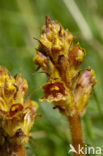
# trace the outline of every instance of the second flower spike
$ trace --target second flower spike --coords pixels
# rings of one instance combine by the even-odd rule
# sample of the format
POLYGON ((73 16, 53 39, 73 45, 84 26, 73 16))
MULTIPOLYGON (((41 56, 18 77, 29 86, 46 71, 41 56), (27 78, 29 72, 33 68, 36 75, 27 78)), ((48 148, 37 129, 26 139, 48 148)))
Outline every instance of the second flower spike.
MULTIPOLYGON (((38 107, 38 105, 35 101, 31 101, 29 98, 26 100, 24 100, 24 98, 28 88, 28 84, 27 82, 21 75, 12 77, 6 68, 2 66, 0 66, 0 146, 2 151, 3 149, 3 153, 6 153, 6 155, 13 154, 13 152, 19 156, 16 152, 17 151, 21 148, 20 147, 25 145, 28 141, 29 137, 29 133, 34 121, 34 119, 36 116, 36 111, 38 107)), ((22 153, 22 151, 18 152, 21 153, 22 153)), ((23 156, 26 154, 22 155, 23 156)))

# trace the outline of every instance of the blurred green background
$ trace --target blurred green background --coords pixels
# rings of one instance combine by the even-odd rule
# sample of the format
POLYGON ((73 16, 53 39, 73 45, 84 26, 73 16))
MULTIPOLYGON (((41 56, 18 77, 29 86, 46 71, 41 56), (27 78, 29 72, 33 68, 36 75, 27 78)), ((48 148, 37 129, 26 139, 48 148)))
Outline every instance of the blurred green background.
POLYGON ((0 0, 0 65, 6 66, 13 75, 17 73, 21 73, 28 80, 29 86, 29 90, 27 96, 31 95, 31 99, 39 101, 39 108, 38 112, 41 112, 42 116, 41 118, 37 118, 33 127, 31 131, 32 136, 29 142, 26 147, 27 149, 28 156, 64 156, 68 155, 69 145, 71 142, 71 140, 69 128, 69 124, 66 118, 59 113, 58 110, 52 110, 53 104, 45 102, 40 102, 38 99, 43 95, 42 91, 40 87, 46 80, 46 76, 35 71, 36 67, 33 63, 33 58, 35 51, 35 49, 38 45, 37 41, 34 40, 33 37, 39 38, 42 26, 45 20, 45 16, 48 15, 53 19, 58 20, 64 27, 69 29, 74 36, 74 44, 79 41, 81 46, 86 49, 86 56, 81 68, 86 68, 84 67, 91 66, 95 71, 98 82, 95 88, 95 92, 93 91, 89 102, 87 111, 82 119, 83 131, 83 135, 85 143, 91 146, 99 146, 103 148, 103 106, 102 108, 103 100, 103 0, 38 0, 0 0))

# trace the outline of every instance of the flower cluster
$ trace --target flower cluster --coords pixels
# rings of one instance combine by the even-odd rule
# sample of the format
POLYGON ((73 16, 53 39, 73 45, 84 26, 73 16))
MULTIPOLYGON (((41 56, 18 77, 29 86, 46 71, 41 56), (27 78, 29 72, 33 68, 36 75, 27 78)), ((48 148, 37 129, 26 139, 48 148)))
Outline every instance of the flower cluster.
POLYGON ((2 144, 8 141, 12 143, 10 144, 25 144, 28 140, 29 136, 29 132, 33 123, 34 117, 36 117, 36 115, 35 113, 37 109, 38 105, 37 103, 28 99, 25 102, 24 99, 25 95, 27 91, 28 87, 27 81, 20 75, 18 77, 16 76, 12 77, 8 71, 7 69, 2 66, 0 66, 0 132, 1 130, 0 137, 0 144, 2 144))
POLYGON ((46 100, 49 102, 53 102, 54 104, 54 108, 59 108, 60 111, 64 114, 68 116, 74 114, 76 110, 81 115, 84 111, 87 105, 88 101, 92 88, 96 82, 95 78, 95 74, 93 70, 89 67, 87 69, 83 70, 79 70, 79 66, 83 61, 85 54, 85 50, 81 48, 80 47, 78 42, 74 47, 73 44, 73 38, 72 34, 66 29, 65 31, 61 24, 56 21, 51 20, 50 17, 46 17, 46 24, 43 26, 42 31, 39 42, 39 46, 37 49, 36 54, 34 57, 34 63, 36 64, 43 69, 45 73, 49 76, 49 82, 42 87, 44 91, 44 97, 41 98, 41 100, 46 100))

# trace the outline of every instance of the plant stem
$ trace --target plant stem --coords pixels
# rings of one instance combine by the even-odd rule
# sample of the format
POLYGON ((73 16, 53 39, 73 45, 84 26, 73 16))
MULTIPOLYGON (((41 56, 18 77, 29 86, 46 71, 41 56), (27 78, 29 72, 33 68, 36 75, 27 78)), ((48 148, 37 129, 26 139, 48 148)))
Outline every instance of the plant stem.
POLYGON ((20 145, 22 146, 18 146, 16 149, 15 147, 13 152, 18 156, 26 156, 26 152, 25 147, 24 145, 20 145))
MULTIPOLYGON (((72 138, 72 144, 76 151, 78 152, 78 146, 83 147, 84 147, 82 136, 82 130, 80 116, 77 111, 74 115, 70 116, 69 117, 70 126, 72 138)), ((74 153, 74 156, 84 156, 84 154, 80 153, 81 154, 77 153, 74 153)))
POLYGON ((26 156, 25 146, 23 145, 19 145, 21 146, 16 146, 11 148, 10 151, 10 152, 5 149, 5 147, 0 150, 0 156, 26 156))

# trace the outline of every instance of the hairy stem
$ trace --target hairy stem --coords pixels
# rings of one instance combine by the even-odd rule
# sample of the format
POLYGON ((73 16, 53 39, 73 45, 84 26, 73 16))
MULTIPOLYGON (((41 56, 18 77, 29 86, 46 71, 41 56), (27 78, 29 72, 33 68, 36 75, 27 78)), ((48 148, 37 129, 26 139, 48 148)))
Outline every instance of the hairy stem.
POLYGON ((78 148, 79 146, 82 147, 84 146, 83 141, 82 134, 82 130, 80 116, 77 111, 74 115, 70 116, 69 117, 70 126, 72 138, 72 144, 75 149, 77 152, 78 153, 74 153, 74 156, 84 156, 84 154, 80 153, 79 155, 78 148))

